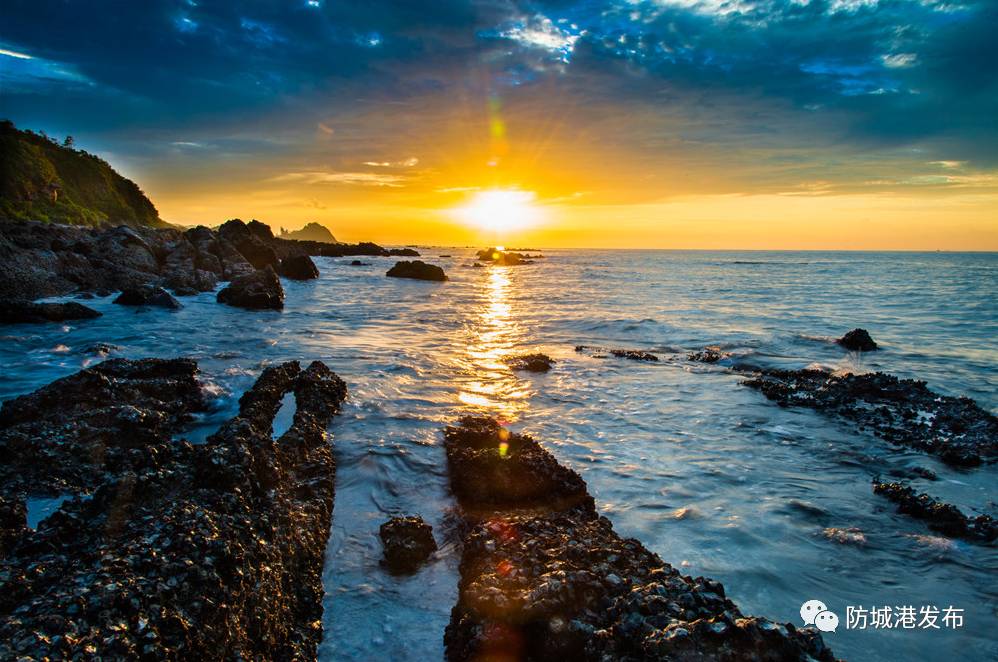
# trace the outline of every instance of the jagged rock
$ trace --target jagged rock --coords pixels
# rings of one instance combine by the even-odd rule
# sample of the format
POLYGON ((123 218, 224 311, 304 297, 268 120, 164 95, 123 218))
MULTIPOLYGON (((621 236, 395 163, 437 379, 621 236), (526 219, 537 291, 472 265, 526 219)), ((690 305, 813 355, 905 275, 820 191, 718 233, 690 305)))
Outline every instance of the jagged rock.
POLYGON ((603 358, 608 354, 618 358, 625 358, 631 360, 650 362, 655 362, 659 361, 658 356, 652 353, 641 350, 633 349, 607 348, 595 346, 580 345, 575 347, 575 351, 581 353, 587 353, 596 358, 603 358))
POLYGON ((492 419, 470 417, 445 430, 444 437, 452 488, 460 503, 464 524, 459 596, 445 633, 446 658, 453 662, 478 659, 517 659, 648 660, 652 659, 754 661, 788 660, 832 662, 834 657, 815 628, 803 629, 741 614, 717 580, 684 576, 636 540, 619 538, 608 519, 599 516, 582 477, 563 466, 529 436, 511 433, 492 419))
POLYGON ((855 351, 873 351, 878 349, 878 345, 873 340, 869 333, 865 329, 857 328, 850 331, 835 342, 847 349, 855 351))
POLYGON ((233 279, 228 286, 222 289, 217 296, 217 302, 239 307, 253 309, 283 309, 284 301, 284 291, 279 279, 271 266, 264 268, 249 274, 233 279))
POLYGON ((385 275, 389 277, 404 278, 434 281, 446 281, 448 279, 442 268, 438 266, 425 263, 416 259, 415 261, 398 261, 385 275))
POLYGON ((36 303, 19 300, 2 300, 0 304, 0 324, 59 322, 71 320, 99 318, 103 314, 77 302, 57 303, 36 303))
POLYGON ((892 443, 916 448, 939 456, 948 463, 961 466, 972 466, 998 458, 998 418, 981 408, 971 399, 940 395, 928 389, 924 381, 901 379, 883 372, 841 376, 810 369, 798 370, 761 369, 742 384, 759 390, 768 398, 783 406, 805 406, 851 422, 859 428, 872 430, 874 434, 892 443))
POLYGON ((256 269, 262 269, 268 266, 276 268, 279 264, 279 259, 273 247, 267 242, 274 239, 269 227, 257 221, 251 221, 256 224, 252 228, 237 218, 226 222, 219 227, 218 233, 220 238, 231 243, 240 254, 256 269), (265 232, 262 228, 266 228, 265 232))
POLYGON ((309 256, 305 255, 289 256, 280 262, 280 275, 295 280, 304 280, 319 278, 319 271, 314 263, 309 256))
POLYGON ((545 354, 538 353, 508 357, 505 361, 513 370, 523 370, 533 372, 545 372, 549 371, 555 361, 545 354))
POLYGON ((413 572, 428 559, 431 554, 438 549, 432 534, 432 529, 420 516, 401 517, 397 516, 382 524, 379 530, 384 549, 385 563, 392 573, 400 574, 413 572))
POLYGON ((149 306, 173 309, 181 309, 181 305, 172 295, 163 288, 150 285, 145 285, 125 290, 112 302, 119 305, 136 306, 149 306))
POLYGON ((701 350, 694 352, 690 352, 687 356, 687 360, 693 362, 710 363, 708 364, 716 363, 731 356, 731 354, 723 351, 718 347, 714 346, 707 346, 701 350))
POLYGON ((6 496, 0 495, 0 560, 4 557, 9 549, 28 531, 26 516, 26 507, 23 499, 15 495, 6 496))
MULTIPOLYGON (((332 510, 335 467, 326 429, 346 394, 345 384, 323 364, 316 362, 303 371, 293 362, 267 368, 252 389, 241 397, 239 414, 202 445, 172 441, 173 428, 166 425, 150 436, 115 427, 100 433, 105 421, 98 414, 87 419, 94 431, 108 440, 108 449, 124 448, 126 463, 107 472, 91 472, 89 499, 71 498, 33 530, 9 537, 5 532, 18 528, 19 516, 5 517, 11 489, 37 490, 35 483, 0 484, 0 534, 7 549, 0 559, 0 659, 314 659, 321 634, 322 592, 321 575, 332 510), (271 436, 272 421, 286 392, 293 389, 297 406, 292 428, 277 440, 271 436)), ((169 390, 159 390, 164 371, 175 363, 111 362, 119 390, 112 394, 129 401, 148 391, 148 399, 186 414, 192 411, 171 400, 169 390)), ((64 426, 85 409, 61 413, 59 407, 39 401, 29 408, 4 406, 3 413, 19 416, 17 425, 39 428, 62 416, 64 426)), ((85 387, 76 375, 46 387, 33 397, 64 395, 69 387, 85 387)), ((39 462, 34 477, 49 487, 58 481, 46 473, 55 465, 39 462)), ((80 448, 72 456, 90 464, 101 457, 80 448)), ((16 452, 23 453, 44 439, 31 435, 16 452)), ((5 419, 0 430, 6 432, 11 421, 5 419)))
POLYGON ((924 493, 916 493, 913 488, 898 482, 886 483, 874 479, 873 488, 875 493, 884 496, 898 505, 898 512, 926 521, 929 528, 948 536, 983 542, 991 542, 998 538, 998 523, 988 515, 980 515, 972 519, 968 517, 956 507, 950 504, 941 502, 924 493))

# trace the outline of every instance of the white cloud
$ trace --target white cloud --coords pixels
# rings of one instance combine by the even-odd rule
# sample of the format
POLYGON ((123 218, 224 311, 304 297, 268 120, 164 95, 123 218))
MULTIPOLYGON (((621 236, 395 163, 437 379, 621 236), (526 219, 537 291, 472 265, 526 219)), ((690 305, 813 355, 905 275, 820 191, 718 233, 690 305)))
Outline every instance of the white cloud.
POLYGON ((881 60, 886 67, 891 68, 905 68, 913 66, 917 60, 917 55, 913 53, 898 53, 894 54, 881 55, 881 60))
POLYGON ((299 182, 310 185, 327 183, 334 184, 355 185, 385 187, 403 187, 406 178, 400 175, 360 172, 343 172, 307 171, 305 172, 294 172, 274 177, 271 181, 284 183, 289 182, 299 182))

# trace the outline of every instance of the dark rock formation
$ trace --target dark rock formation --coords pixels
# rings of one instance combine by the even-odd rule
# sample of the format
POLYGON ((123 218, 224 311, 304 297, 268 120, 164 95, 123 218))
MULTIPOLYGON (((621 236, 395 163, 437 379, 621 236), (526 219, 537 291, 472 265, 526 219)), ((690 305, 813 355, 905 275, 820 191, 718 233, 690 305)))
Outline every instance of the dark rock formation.
POLYGON ((0 304, 0 324, 59 322, 71 320, 100 318, 101 313, 81 304, 73 302, 61 303, 36 303, 20 300, 2 300, 0 304))
POLYGON ((998 418, 978 406, 973 400, 940 395, 927 388, 925 382, 899 378, 883 373, 837 376, 816 370, 793 370, 763 369, 743 384, 759 390, 768 398, 783 406, 806 406, 849 421, 861 429, 870 429, 876 435, 892 443, 916 448, 939 456, 945 461, 954 465, 971 466, 998 458, 998 418))
POLYGON ((476 252, 477 258, 482 262, 489 262, 496 265, 503 266, 512 266, 531 263, 526 256, 518 252, 503 250, 493 247, 476 252))
MULTIPOLYGON (((241 398, 239 413, 201 446, 171 440, 166 422, 153 433, 106 432, 109 442, 126 449, 127 463, 87 483, 96 488, 90 499, 70 499, 34 530, 11 536, 19 517, 5 517, 11 487, 4 482, 0 514, 5 553, 0 560, 0 659, 314 659, 321 634, 322 594, 321 573, 331 516, 335 466, 325 430, 346 394, 343 382, 318 361, 303 371, 293 362, 266 369, 254 387, 241 398), (294 390, 297 408, 292 428, 276 441, 271 435, 272 420, 288 390, 294 390)), ((160 389, 153 373, 176 362, 105 362, 114 365, 122 401, 106 400, 104 405, 123 407, 141 391, 160 389), (124 375, 138 370, 148 377, 132 386, 124 375)), ((16 425, 44 426, 59 408, 5 408, 4 416, 19 415, 16 425)), ((157 396, 180 416, 190 413, 181 403, 171 402, 168 388, 157 396)), ((51 486, 44 463, 33 477, 51 486)), ((40 438, 32 436, 16 452, 27 453, 40 438)), ((96 431, 103 421, 96 415, 88 421, 96 431)), ((77 459, 90 464, 96 460, 83 453, 77 459)), ((186 362, 183 374, 193 371, 194 362, 186 362)), ((62 424, 73 425, 73 416, 66 415, 62 424)), ((0 430, 7 431, 12 422, 5 419, 0 430)))
POLYGON ((538 353, 508 357, 505 361, 513 370, 522 370, 534 372, 545 372, 549 371, 555 361, 545 354, 538 353))
POLYGON ((172 295, 163 288, 150 285, 143 285, 136 287, 125 289, 119 296, 114 299, 113 303, 128 306, 149 306, 173 309, 181 309, 181 305, 172 295))
POLYGON ((255 220, 246 224, 237 220, 227 222, 216 232, 202 225, 187 230, 140 227, 92 228, 25 222, 7 222, 0 224, 0 299, 33 299, 76 292, 105 294, 147 284, 165 287, 181 296, 214 290, 219 282, 253 273, 256 265, 278 267, 279 261, 298 256, 319 255, 339 257, 353 255, 388 255, 388 251, 374 243, 344 244, 287 240, 273 237, 268 226, 255 220))
POLYGON ((866 330, 861 328, 857 328, 850 331, 836 341, 836 343, 847 349, 855 351, 873 351, 878 349, 878 346, 866 330))
POLYGON ((364 262, 360 260, 353 260, 349 263, 351 267, 352 266, 370 266, 371 263, 364 262))
POLYGON ((956 507, 936 500, 924 493, 916 493, 913 488, 898 482, 886 483, 874 480, 873 486, 874 492, 887 498, 898 506, 897 511, 925 521, 929 528, 950 537, 956 537, 979 542, 989 542, 998 539, 998 522, 988 515, 980 515, 973 519, 969 518, 956 507))
POLYGON ((595 346, 580 345, 575 347, 575 351, 581 353, 587 353, 595 358, 605 358, 608 354, 618 358, 624 358, 638 361, 655 362, 659 361, 658 356, 647 351, 633 349, 607 348, 595 346))
POLYGON ((334 244, 338 242, 328 228, 316 222, 309 222, 304 227, 299 230, 293 231, 282 231, 280 235, 280 239, 291 240, 320 242, 334 244))
POLYGON ((745 617, 725 595, 723 586, 714 580, 684 576, 636 540, 619 538, 606 518, 599 516, 582 477, 561 465, 530 437, 510 433, 489 418, 464 418, 459 426, 445 429, 445 444, 452 487, 466 519, 458 600, 445 633, 446 655, 451 662, 478 659, 683 660, 816 660, 827 662, 835 659, 815 628, 801 629, 755 617, 745 617))
POLYGON ((398 261, 385 275, 389 277, 404 278, 434 281, 446 281, 448 279, 442 268, 438 266, 425 263, 416 259, 415 261, 398 261))
POLYGON ((228 286, 219 291, 217 298, 218 302, 233 306, 251 309, 283 309, 285 295, 279 279, 271 266, 264 268, 249 274, 233 279, 228 286))
POLYGON ((280 262, 280 275, 295 280, 304 280, 315 279, 319 277, 319 270, 309 256, 305 255, 298 255, 285 258, 280 262))
POLYGON ((732 355, 723 351, 718 347, 714 346, 707 346, 701 350, 694 352, 690 352, 687 356, 687 360, 693 362, 698 362, 712 364, 728 358, 732 355))
POLYGON ((420 253, 414 249, 408 248, 396 248, 388 250, 388 255, 393 256, 398 256, 419 257, 420 253))
POLYGON ((392 573, 401 574, 413 572, 428 559, 431 554, 438 549, 432 534, 432 527, 424 522, 420 516, 401 517, 397 516, 382 524, 379 530, 384 549, 385 564, 392 573))
POLYGON ((15 495, 6 497, 0 494, 0 559, 2 559, 28 531, 26 519, 26 507, 23 499, 15 495))

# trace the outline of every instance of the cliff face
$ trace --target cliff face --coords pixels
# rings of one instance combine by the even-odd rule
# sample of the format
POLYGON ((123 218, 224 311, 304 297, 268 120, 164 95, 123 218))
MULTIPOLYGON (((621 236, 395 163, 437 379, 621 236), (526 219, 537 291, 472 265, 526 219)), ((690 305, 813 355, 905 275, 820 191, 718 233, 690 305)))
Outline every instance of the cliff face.
POLYGON ((97 226, 106 224, 140 226, 165 226, 153 204, 134 182, 121 176, 106 162, 94 155, 72 148, 71 144, 58 144, 45 136, 17 129, 9 120, 0 123, 0 201, 0 221, 29 220, 78 225, 97 226))
POLYGON ((339 243, 328 229, 324 226, 315 222, 310 222, 300 230, 288 232, 282 231, 280 238, 284 239, 304 241, 314 241, 328 243, 339 243))

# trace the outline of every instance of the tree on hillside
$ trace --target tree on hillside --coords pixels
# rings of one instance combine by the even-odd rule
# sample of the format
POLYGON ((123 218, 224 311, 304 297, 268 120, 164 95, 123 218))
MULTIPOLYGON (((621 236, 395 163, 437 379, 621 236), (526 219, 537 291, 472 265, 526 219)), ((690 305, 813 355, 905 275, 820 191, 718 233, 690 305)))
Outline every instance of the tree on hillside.
POLYGON ((63 146, 67 148, 73 148, 73 147, 75 143, 74 139, 71 135, 67 135, 65 139, 64 138, 63 146))

